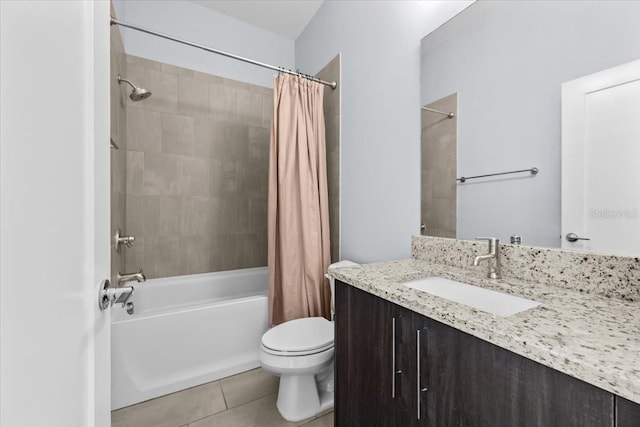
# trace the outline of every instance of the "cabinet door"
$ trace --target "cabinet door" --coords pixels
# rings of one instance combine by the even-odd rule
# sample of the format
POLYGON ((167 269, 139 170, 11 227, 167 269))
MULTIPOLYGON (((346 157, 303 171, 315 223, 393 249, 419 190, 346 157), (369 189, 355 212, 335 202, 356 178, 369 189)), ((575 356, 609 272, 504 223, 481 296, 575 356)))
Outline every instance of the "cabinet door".
POLYGON ((414 313, 412 320, 413 345, 410 349, 414 352, 413 361, 413 365, 415 372, 413 375, 412 388, 412 398, 411 413, 413 420, 413 425, 418 426, 429 426, 429 407, 430 383, 430 378, 432 369, 430 355, 432 350, 431 345, 431 334, 430 321, 425 317, 414 313))
POLYGON ((395 325, 394 333, 395 343, 393 355, 394 363, 392 372, 395 372, 394 407, 394 416, 395 426, 400 426, 407 427, 415 424, 416 416, 416 386, 417 388, 416 376, 417 372, 416 367, 417 354, 416 345, 416 326, 414 323, 415 314, 409 310, 392 303, 392 313, 395 325))
POLYGON ((495 427, 530 426, 560 426, 564 427, 579 426, 611 426, 613 422, 613 403, 611 394, 572 377, 566 375, 450 327, 434 321, 429 321, 429 361, 430 365, 428 411, 429 425, 434 427, 461 426, 495 427))
POLYGON ((615 398, 616 402, 616 427, 636 427, 640 426, 640 405, 620 397, 616 396, 615 398))
POLYGON ((393 325, 392 304, 382 299, 340 282, 336 282, 336 349, 336 425, 345 427, 372 426, 390 426, 401 425, 396 422, 394 403, 392 396, 394 383, 392 352, 393 348, 393 325))

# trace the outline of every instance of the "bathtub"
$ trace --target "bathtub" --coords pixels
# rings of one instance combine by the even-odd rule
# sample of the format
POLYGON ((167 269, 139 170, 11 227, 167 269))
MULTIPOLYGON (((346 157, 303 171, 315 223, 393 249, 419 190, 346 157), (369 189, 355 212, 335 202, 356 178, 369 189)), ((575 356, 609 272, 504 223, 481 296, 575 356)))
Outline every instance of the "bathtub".
POLYGON ((113 410, 248 370, 259 366, 259 348, 261 336, 268 328, 268 269, 256 268, 156 279, 133 285, 135 289, 132 298, 134 311, 132 315, 119 305, 113 307, 112 314, 112 406, 113 410))

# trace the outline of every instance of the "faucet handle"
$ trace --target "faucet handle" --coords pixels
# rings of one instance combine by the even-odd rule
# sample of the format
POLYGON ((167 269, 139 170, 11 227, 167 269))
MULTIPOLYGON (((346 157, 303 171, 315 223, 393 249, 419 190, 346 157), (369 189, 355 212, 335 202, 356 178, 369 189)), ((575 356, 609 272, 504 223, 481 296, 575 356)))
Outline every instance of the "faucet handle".
POLYGON ((119 253, 122 245, 126 245, 127 247, 131 248, 134 241, 135 241, 135 237, 131 235, 122 235, 121 230, 118 228, 114 237, 116 249, 116 252, 119 253))
POLYGON ((497 247, 499 244, 500 243, 499 238, 493 237, 477 237, 474 239, 479 240, 484 240, 489 242, 489 247, 497 247))
POLYGON ((133 236, 123 236, 121 238, 123 242, 127 247, 131 248, 134 241, 135 241, 135 237, 133 236))

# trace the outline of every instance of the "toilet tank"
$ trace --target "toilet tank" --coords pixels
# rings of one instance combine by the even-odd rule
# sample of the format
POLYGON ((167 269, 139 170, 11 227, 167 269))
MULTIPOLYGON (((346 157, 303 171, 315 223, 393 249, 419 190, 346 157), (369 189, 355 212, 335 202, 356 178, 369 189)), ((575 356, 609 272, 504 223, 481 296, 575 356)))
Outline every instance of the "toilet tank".
MULTIPOLYGON (((335 279, 327 274, 326 276, 329 281, 331 294, 331 319, 333 322, 335 311, 335 301, 334 297, 335 293, 335 279)), ((329 264, 328 271, 338 268, 349 267, 357 267, 361 265, 349 260, 344 260, 335 263, 329 264)))

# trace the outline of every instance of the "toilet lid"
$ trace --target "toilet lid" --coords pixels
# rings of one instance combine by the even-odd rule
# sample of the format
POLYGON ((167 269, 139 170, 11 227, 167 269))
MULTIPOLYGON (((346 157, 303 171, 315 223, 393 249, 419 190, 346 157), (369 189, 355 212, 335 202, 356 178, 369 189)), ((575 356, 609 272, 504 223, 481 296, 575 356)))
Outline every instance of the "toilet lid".
POLYGON ((334 341, 334 324, 322 317, 312 317, 292 320, 274 327, 265 333, 262 338, 262 344, 267 348, 281 352, 300 352, 314 350, 332 345, 334 341))

